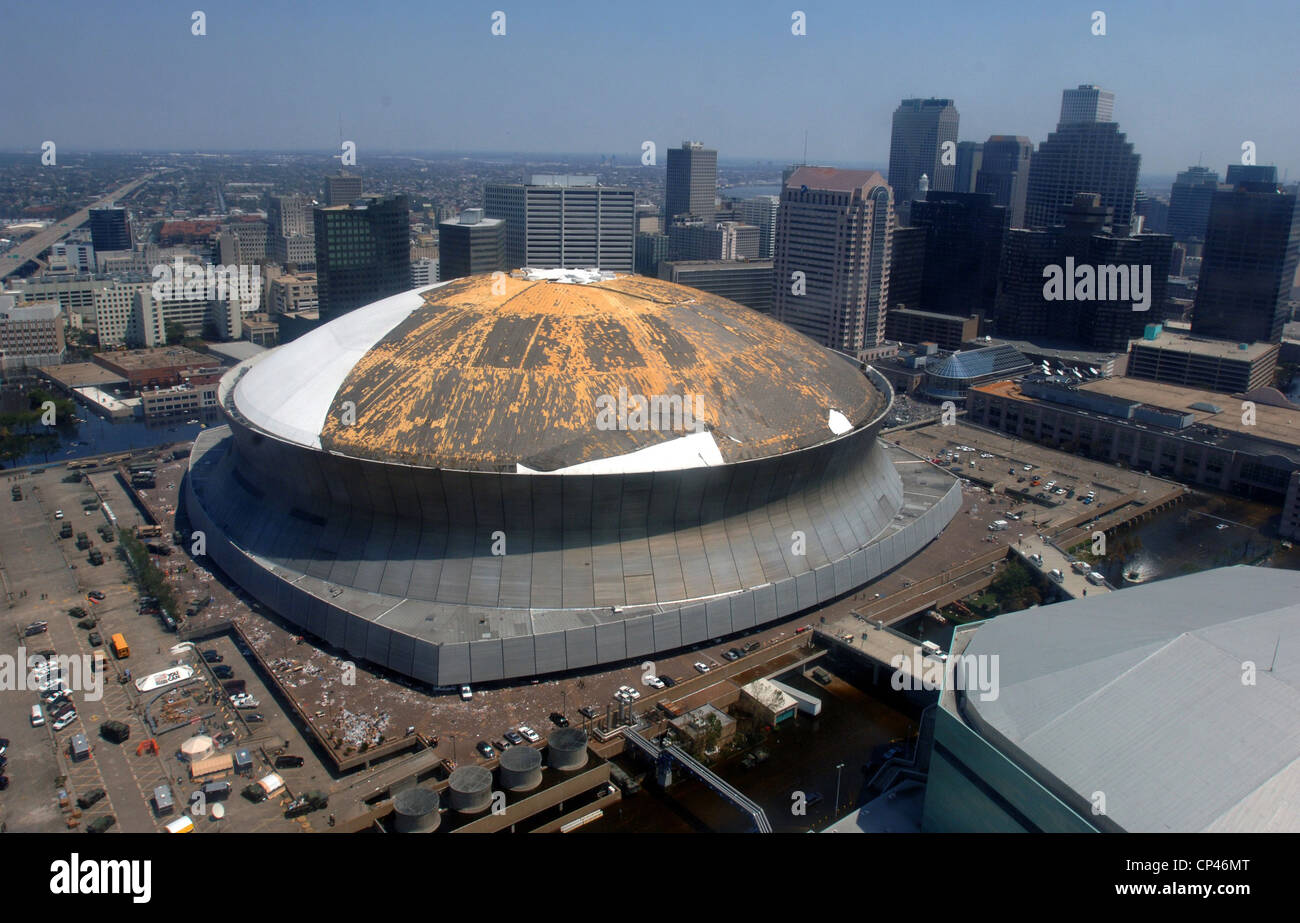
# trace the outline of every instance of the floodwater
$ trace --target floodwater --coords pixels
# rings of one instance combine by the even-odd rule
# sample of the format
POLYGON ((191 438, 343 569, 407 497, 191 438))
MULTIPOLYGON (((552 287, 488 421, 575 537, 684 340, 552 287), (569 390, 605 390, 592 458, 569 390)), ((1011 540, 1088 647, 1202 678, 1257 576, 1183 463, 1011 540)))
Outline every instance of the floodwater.
POLYGON ((221 423, 219 411, 196 412, 162 420, 128 420, 113 422, 94 414, 86 407, 78 404, 78 414, 87 421, 70 427, 59 427, 54 429, 60 440, 60 448, 48 453, 30 452, 11 464, 9 468, 61 463, 89 456, 141 449, 176 442, 192 441, 205 425, 209 426, 221 423), (186 423, 196 418, 200 423, 186 423))
MULTIPOLYGON (((794 673, 779 679, 822 700, 822 714, 814 718, 799 714, 778 726, 762 746, 771 756, 753 768, 744 768, 737 757, 711 768, 763 808, 775 832, 799 832, 822 827, 862 802, 866 781, 862 769, 879 746, 916 733, 916 718, 835 676, 828 687, 794 673), (803 792, 804 801, 822 799, 801 815, 794 814, 795 791, 803 792), (838 775, 841 810, 833 816, 838 775)), ((752 827, 748 816, 697 781, 675 770, 676 781, 665 794, 654 781, 653 771, 645 761, 625 754, 614 761, 637 777, 644 775, 641 791, 607 810, 606 816, 580 829, 585 832, 746 832, 752 827)), ((825 669, 831 669, 824 660, 817 662, 825 669)))

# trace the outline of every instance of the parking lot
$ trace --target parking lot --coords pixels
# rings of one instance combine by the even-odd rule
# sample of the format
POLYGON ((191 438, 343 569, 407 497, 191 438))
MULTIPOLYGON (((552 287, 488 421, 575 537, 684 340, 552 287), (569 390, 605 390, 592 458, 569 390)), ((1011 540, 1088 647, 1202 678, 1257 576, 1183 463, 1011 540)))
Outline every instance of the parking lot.
MULTIPOLYGON (((18 657, 24 627, 37 620, 48 622, 47 630, 24 640, 27 654, 49 649, 66 656, 92 656, 91 630, 106 644, 118 632, 129 642, 130 657, 119 661, 108 650, 102 685, 82 681, 70 690, 77 718, 56 732, 52 720, 33 728, 30 713, 39 696, 34 690, 9 688, 0 693, 0 735, 9 738, 8 789, 0 794, 0 817, 8 830, 49 832, 86 828, 96 817, 111 814, 118 820, 114 830, 143 831, 158 829, 177 813, 159 817, 151 804, 155 785, 170 785, 178 813, 199 786, 177 755, 182 741, 197 733, 234 735, 222 751, 248 747, 255 756, 253 777, 268 772, 276 750, 305 755, 304 767, 281 772, 291 793, 329 783, 323 768, 229 637, 210 643, 259 701, 263 721, 245 726, 218 690, 217 681, 195 650, 181 646, 156 616, 139 614, 136 590, 115 541, 107 544, 94 527, 108 522, 100 506, 84 514, 80 500, 94 494, 87 483, 67 483, 57 468, 9 482, 23 486, 23 500, 7 502, 0 517, 0 574, 8 608, 1 630, 10 656, 18 657), (194 723, 156 736, 159 752, 137 750, 151 734, 143 719, 154 693, 138 694, 133 682, 122 682, 129 668, 134 680, 179 663, 197 670, 175 710, 194 723), (58 528, 66 521, 88 534, 106 558, 99 567, 89 563, 89 549, 76 549, 75 538, 58 539, 58 528), (100 724, 112 718, 130 726, 130 739, 118 745, 100 737, 100 724), (75 734, 84 734, 93 748, 89 759, 72 761, 68 746, 75 734), (76 798, 99 788, 107 794, 76 817, 76 798), (80 628, 67 612, 79 606, 97 621, 93 628, 80 628)), ((235 797, 220 825, 197 817, 199 830, 301 829, 321 816, 284 820, 278 799, 257 805, 235 797)), ((121 488, 119 497, 105 496, 120 522, 136 516, 121 488)), ((225 774, 237 792, 249 780, 225 774)), ((104 490, 105 477, 97 476, 95 485, 104 490)))

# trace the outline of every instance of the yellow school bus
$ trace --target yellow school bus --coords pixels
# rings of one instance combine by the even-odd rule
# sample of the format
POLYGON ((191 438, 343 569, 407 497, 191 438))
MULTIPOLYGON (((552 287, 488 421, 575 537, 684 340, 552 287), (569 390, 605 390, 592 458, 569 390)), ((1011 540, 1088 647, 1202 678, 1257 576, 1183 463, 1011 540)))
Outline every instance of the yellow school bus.
POLYGON ((130 654, 129 648, 123 634, 118 633, 111 636, 111 643, 115 656, 119 659, 126 659, 130 654))

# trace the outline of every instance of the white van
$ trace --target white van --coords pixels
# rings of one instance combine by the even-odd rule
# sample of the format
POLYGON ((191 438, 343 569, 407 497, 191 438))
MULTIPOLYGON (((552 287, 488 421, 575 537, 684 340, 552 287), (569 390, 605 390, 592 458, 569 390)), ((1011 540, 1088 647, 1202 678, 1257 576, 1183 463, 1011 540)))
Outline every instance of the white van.
POLYGON ((168 833, 190 833, 194 831, 194 826, 192 820, 187 816, 183 815, 167 823, 164 827, 168 833))
POLYGON ((1001 531, 1005 530, 1010 526, 1006 520, 996 520, 991 523, 987 527, 989 531, 1001 531))
POLYGON ((1098 586, 1101 586, 1105 584, 1105 580, 1104 575, 1097 571, 1091 571, 1087 576, 1088 581, 1098 586))
POLYGON ((33 705, 31 709, 31 726, 36 727, 43 726, 45 723, 45 718, 42 709, 40 705, 33 705))
POLYGON ((1052 569, 1049 573, 1049 577, 1053 580, 1059 583, 1064 583, 1064 574, 1058 569, 1052 569))

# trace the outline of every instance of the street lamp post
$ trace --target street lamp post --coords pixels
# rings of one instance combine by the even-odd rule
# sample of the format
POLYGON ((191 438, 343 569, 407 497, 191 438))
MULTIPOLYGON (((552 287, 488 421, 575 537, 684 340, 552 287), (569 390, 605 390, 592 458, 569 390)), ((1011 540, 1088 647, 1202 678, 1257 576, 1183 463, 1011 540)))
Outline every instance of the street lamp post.
POLYGON ((843 763, 839 763, 836 767, 837 771, 837 781, 835 805, 835 813, 838 814, 840 802, 840 791, 843 763))

